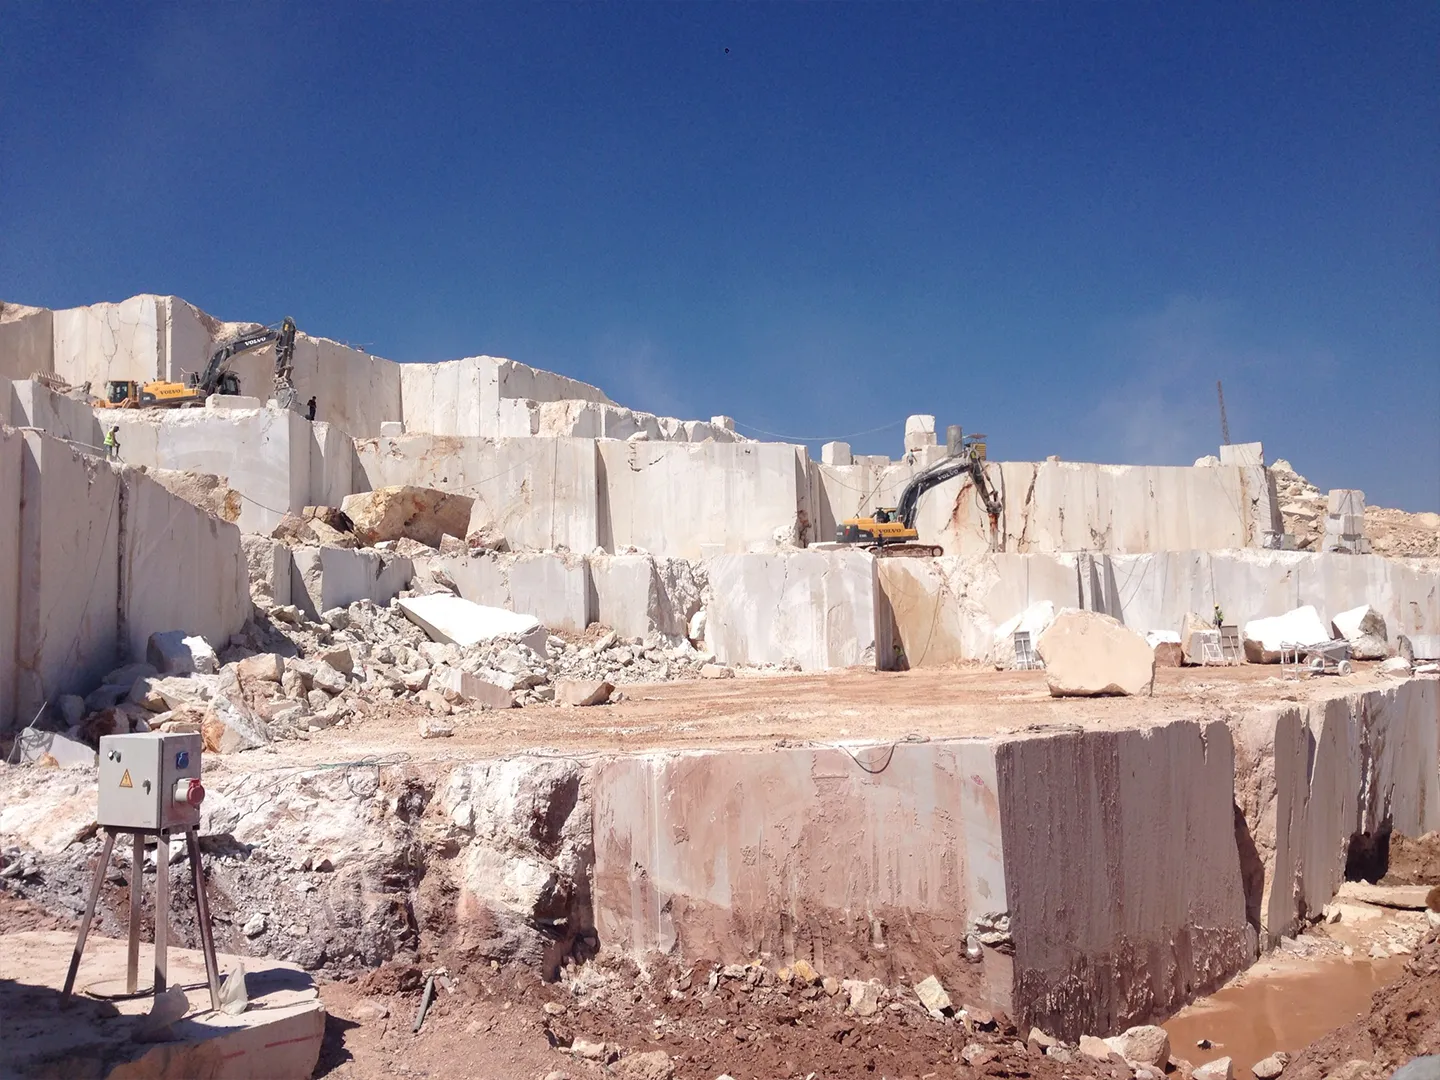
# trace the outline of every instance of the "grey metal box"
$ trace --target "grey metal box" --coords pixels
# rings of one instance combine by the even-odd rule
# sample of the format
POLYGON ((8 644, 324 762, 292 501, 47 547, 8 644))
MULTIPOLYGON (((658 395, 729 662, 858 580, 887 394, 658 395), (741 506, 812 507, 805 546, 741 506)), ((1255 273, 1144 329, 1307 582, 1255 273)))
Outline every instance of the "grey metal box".
POLYGON ((203 742, 200 734, 148 733, 102 736, 99 746, 99 780, 98 825, 130 830, 156 830, 198 825, 203 789, 199 783, 203 742))

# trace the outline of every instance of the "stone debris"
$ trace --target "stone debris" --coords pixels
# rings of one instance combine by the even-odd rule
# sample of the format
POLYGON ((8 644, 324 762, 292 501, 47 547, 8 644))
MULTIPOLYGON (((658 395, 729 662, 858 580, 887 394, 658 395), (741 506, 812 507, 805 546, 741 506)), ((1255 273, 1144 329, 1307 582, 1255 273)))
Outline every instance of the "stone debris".
POLYGON ((419 736, 423 739, 444 738, 454 735, 454 725, 440 720, 435 717, 421 717, 418 721, 419 736))
POLYGON ((1052 696, 1132 695, 1151 692, 1154 680, 1155 654, 1143 635, 1125 627, 1111 616, 1072 609, 1061 612, 1036 643, 1036 651, 1045 664, 1047 685, 1052 696))
POLYGON ((855 1015, 862 1017, 874 1016, 880 1009, 880 996, 882 988, 878 982, 849 979, 842 981, 841 987, 848 994, 849 1008, 855 1015))
POLYGON ((1058 1046, 1060 1041, 1036 1027, 1032 1027, 1027 1038, 1027 1046, 1031 1052, 1043 1053, 1051 1047, 1058 1046))
POLYGON ((1322 644, 1332 639, 1330 632, 1314 607, 1308 605, 1293 610, 1283 615, 1253 620, 1243 626, 1244 647, 1247 661, 1251 663, 1278 663, 1281 659, 1282 646, 1293 645, 1304 647, 1322 644))
POLYGON ((916 985, 915 992, 920 1001, 928 1011, 934 1014, 942 1014, 952 1009, 952 1002, 950 997, 936 976, 931 975, 916 985))
POLYGON ((623 1080, 670 1080, 674 1075, 674 1066, 668 1054, 661 1050, 625 1054, 612 1067, 612 1073, 623 1080))
POLYGON ((407 538, 432 547, 439 547, 442 536, 448 535, 464 541, 469 529, 474 499, 461 494, 414 486, 393 486, 345 496, 340 507, 352 524, 354 533, 363 544, 372 545, 381 541, 396 541, 407 538))
POLYGON ((312 620, 288 605, 261 605, 259 616, 228 642, 215 672, 160 676, 154 664, 130 664, 107 673, 103 684, 83 698, 72 694, 62 721, 86 763, 93 762, 93 743, 104 734, 142 730, 204 733, 208 750, 232 754, 350 722, 367 711, 367 703, 410 701, 441 720, 466 709, 505 709, 556 702, 558 689, 565 688, 564 700, 609 701, 620 684, 697 678, 713 658, 686 642, 672 647, 658 633, 646 638, 624 638, 599 626, 569 638, 549 635, 534 619, 505 611, 482 613, 523 634, 501 634, 468 646, 433 639, 404 609, 421 598, 399 598, 384 606, 362 601, 326 610, 324 620, 312 620))
POLYGON ((578 1038, 572 1042, 570 1049, 575 1056, 582 1059, 602 1062, 610 1059, 610 1053, 605 1043, 578 1038))

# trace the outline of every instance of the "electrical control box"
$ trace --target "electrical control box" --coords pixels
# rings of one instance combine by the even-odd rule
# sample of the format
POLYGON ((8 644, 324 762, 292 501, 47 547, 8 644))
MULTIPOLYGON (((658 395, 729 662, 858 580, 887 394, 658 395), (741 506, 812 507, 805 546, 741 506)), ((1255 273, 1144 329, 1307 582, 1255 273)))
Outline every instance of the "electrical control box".
POLYGON ((99 746, 99 790, 97 822, 100 826, 128 830, 164 830, 198 826, 204 790, 200 780, 203 742, 201 734, 149 733, 102 736, 99 746))

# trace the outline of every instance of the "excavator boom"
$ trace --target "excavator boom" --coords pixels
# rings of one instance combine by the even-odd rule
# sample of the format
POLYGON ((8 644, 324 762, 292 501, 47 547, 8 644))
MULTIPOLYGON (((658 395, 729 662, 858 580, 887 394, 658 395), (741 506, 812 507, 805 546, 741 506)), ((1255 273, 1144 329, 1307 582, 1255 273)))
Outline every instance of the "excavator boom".
POLYGON ((279 329, 266 328, 241 335, 222 344, 212 355, 205 369, 197 376, 193 385, 207 395, 225 391, 225 378, 230 362, 237 356, 276 343, 276 377, 278 382, 283 371, 287 383, 293 364, 293 356, 296 327, 293 320, 286 316, 279 329))
POLYGON ((977 446, 966 446, 957 453, 918 473, 907 483, 894 509, 881 508, 868 518, 853 518, 841 523, 837 531, 837 542, 851 544, 864 544, 875 554, 896 555, 939 555, 943 550, 938 546, 921 544, 915 525, 920 499, 929 490, 957 476, 968 475, 990 522, 992 548, 995 542, 1003 501, 989 482, 982 450, 977 446))
POLYGON ((213 394, 237 395, 240 391, 239 380, 228 368, 236 356, 276 343, 275 396, 284 408, 292 407, 297 396, 291 382, 296 332, 295 322, 286 316, 279 329, 263 328, 240 335, 221 344, 214 352, 203 370, 187 379, 184 383, 158 380, 143 383, 121 380, 107 382, 106 398, 95 404, 110 408, 197 406, 213 394))

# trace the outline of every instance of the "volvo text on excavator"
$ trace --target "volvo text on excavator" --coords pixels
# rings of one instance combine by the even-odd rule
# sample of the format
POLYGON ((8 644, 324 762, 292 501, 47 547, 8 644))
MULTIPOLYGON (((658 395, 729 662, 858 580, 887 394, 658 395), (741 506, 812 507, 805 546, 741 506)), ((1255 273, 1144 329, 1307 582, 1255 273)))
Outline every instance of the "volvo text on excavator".
POLYGON ((183 383, 156 379, 145 383, 130 380, 113 380, 106 383, 106 399, 96 403, 107 408, 174 407, 200 405, 212 394, 236 395, 240 393, 239 379, 228 367, 235 357, 274 343, 276 347, 274 395, 282 406, 287 408, 294 403, 295 391, 291 384, 296 328, 294 321, 287 316, 279 328, 264 328, 241 335, 221 344, 212 355, 203 371, 190 375, 183 383))
POLYGON ((995 548, 1003 502, 990 483, 985 471, 985 444, 983 435, 966 436, 958 451, 912 477, 903 490, 897 506, 877 508, 871 516, 846 519, 837 528, 837 542, 863 546, 873 554, 887 556, 939 556, 944 552, 940 546, 920 543, 915 524, 920 498, 932 488, 954 477, 969 474, 976 496, 989 518, 991 548, 995 548))

